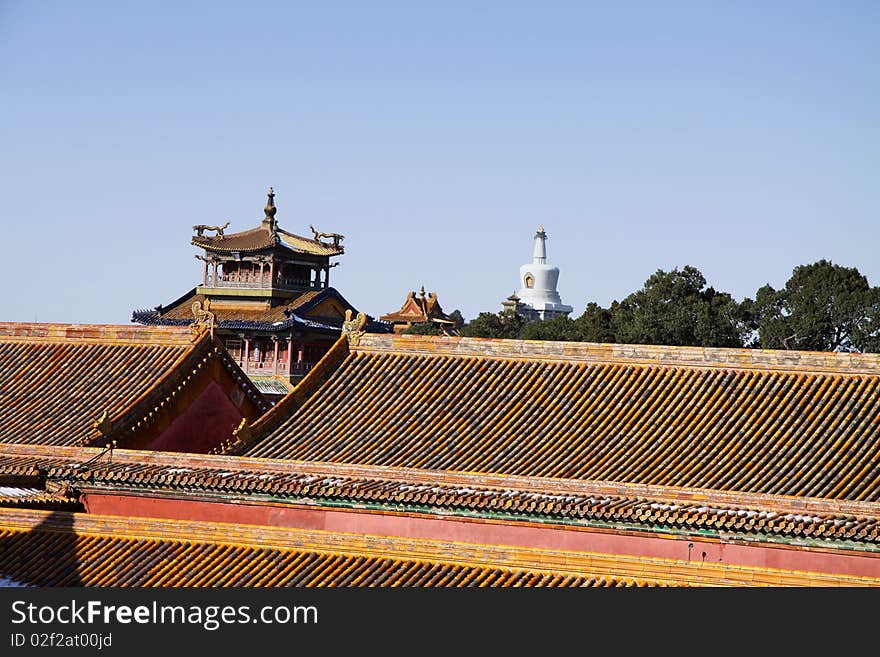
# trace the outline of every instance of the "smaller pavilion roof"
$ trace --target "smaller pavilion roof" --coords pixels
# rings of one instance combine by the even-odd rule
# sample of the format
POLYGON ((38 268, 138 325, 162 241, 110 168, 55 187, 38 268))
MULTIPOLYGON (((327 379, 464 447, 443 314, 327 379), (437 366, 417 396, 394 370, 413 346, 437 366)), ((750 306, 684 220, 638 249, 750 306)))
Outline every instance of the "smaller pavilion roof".
POLYGON ((426 294, 423 285, 418 294, 414 291, 410 291, 402 306, 398 311, 381 316, 380 319, 384 321, 395 322, 424 323, 432 321, 447 324, 455 324, 444 312, 439 303, 436 292, 430 292, 426 294))

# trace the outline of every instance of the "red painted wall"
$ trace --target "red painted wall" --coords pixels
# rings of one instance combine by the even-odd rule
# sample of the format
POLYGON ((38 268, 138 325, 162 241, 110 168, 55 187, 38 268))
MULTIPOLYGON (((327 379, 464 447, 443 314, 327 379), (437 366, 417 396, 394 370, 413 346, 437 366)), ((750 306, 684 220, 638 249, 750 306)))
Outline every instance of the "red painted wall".
POLYGON ((697 561, 705 560, 739 565, 862 576, 880 577, 880 555, 811 551, 795 547, 725 543, 714 540, 683 537, 622 534, 607 530, 505 523, 489 520, 420 516, 352 510, 319 509, 297 506, 251 505, 89 493, 82 496, 88 513, 305 528, 386 536, 395 536, 490 544, 631 555, 697 561))
POLYGON ((143 449, 161 451, 207 453, 222 440, 232 436, 232 431, 241 422, 242 414, 217 382, 212 379, 190 405, 179 415, 171 423, 154 441, 147 445, 143 449))

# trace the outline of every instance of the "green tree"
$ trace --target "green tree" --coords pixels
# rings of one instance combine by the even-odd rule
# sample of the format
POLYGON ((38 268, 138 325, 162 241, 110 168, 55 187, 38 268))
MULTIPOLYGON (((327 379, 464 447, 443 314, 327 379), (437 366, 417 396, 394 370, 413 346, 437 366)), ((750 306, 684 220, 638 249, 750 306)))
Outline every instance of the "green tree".
POLYGON ((523 319, 518 315, 501 312, 502 313, 481 312, 476 318, 462 328, 461 335, 468 337, 501 338, 517 338, 524 323, 523 319))
POLYGON ((523 325, 519 335, 520 339, 556 341, 578 341, 582 339, 578 324, 573 320, 564 315, 555 317, 551 319, 530 321, 523 325))
POLYGON ((743 346, 744 328, 749 322, 742 307, 728 294, 706 286, 706 280, 699 270, 690 266, 668 272, 659 270, 648 279, 642 289, 626 297, 614 310, 610 322, 616 342, 651 344, 733 347, 743 346))
POLYGON ((619 305, 615 300, 609 309, 603 308, 594 302, 588 303, 583 314, 574 321, 576 325, 577 339, 590 342, 609 343, 616 342, 612 322, 613 316, 619 305))
POLYGON ((867 296, 864 315, 855 324, 853 331, 853 342, 860 352, 880 353, 880 287, 873 287, 867 296))
POLYGON ((795 267, 783 290, 776 290, 768 284, 759 289, 756 296, 755 307, 761 346, 765 348, 828 351, 876 351, 880 345, 880 289, 871 287, 866 277, 855 268, 847 268, 823 259, 813 264, 795 267))
POLYGON ((460 328, 466 324, 465 320, 460 310, 454 309, 448 316, 450 320, 456 322, 456 326, 460 328))
POLYGON ((439 324, 432 322, 420 322, 411 324, 412 325, 401 333, 405 334, 418 335, 427 335, 436 336, 444 334, 439 324))

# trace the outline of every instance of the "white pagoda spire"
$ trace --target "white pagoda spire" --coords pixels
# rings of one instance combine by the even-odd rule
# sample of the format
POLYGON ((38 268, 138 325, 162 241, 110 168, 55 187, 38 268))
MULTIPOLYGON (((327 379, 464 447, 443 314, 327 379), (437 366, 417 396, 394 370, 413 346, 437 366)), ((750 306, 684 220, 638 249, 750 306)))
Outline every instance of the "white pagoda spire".
POLYGON ((543 226, 539 226, 534 237, 533 261, 520 267, 520 288, 516 294, 522 302, 521 314, 530 319, 547 319, 561 315, 567 315, 572 312, 573 307, 563 304, 557 289, 560 268, 549 265, 547 261, 547 235, 543 226))
POLYGON ((533 264, 546 264, 546 234, 542 225, 539 226, 534 238, 533 264))

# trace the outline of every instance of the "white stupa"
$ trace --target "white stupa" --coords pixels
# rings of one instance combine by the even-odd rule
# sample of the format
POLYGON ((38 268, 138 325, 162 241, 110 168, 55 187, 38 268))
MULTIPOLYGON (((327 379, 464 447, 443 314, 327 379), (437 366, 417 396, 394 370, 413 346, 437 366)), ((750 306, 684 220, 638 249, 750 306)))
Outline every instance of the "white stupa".
POLYGON ((539 226, 534 238, 534 247, 532 263, 520 266, 520 288, 516 294, 519 298, 516 311, 528 319, 548 319, 561 315, 568 315, 573 311, 573 307, 563 304, 557 289, 560 268, 547 264, 546 234, 543 226, 539 226))

